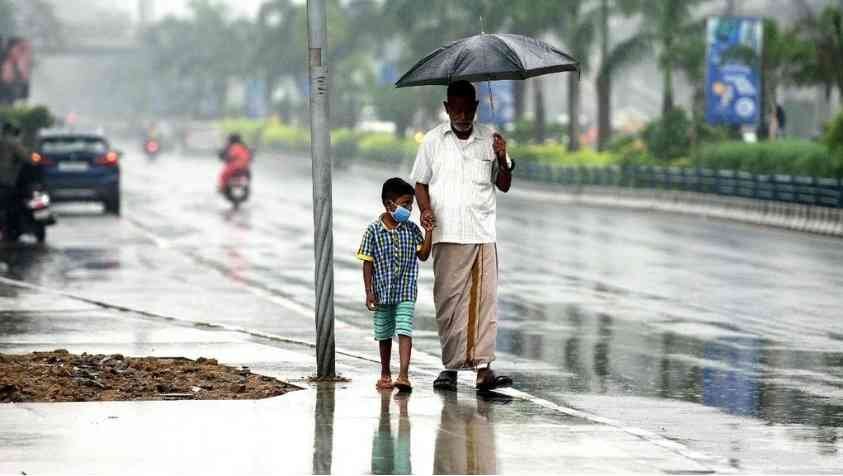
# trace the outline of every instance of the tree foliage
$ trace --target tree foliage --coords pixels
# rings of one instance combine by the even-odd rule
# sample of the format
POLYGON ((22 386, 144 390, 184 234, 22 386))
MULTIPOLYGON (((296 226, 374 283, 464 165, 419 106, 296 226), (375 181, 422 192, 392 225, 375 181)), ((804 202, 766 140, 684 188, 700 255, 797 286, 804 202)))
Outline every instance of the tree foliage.
POLYGON ((825 86, 828 92, 833 87, 837 88, 839 93, 843 95, 843 47, 843 9, 834 7, 827 7, 817 17, 807 13, 799 22, 796 34, 805 42, 800 54, 801 61, 798 69, 794 74, 795 80, 800 84, 825 86))

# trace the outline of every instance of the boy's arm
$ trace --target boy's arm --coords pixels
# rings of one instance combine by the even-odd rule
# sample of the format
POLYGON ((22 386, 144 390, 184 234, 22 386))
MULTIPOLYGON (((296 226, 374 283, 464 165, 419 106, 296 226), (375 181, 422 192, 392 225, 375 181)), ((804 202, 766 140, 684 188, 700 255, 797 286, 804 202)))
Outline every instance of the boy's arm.
POLYGON ((377 305, 377 300, 374 292, 373 283, 373 263, 370 261, 363 261, 363 276, 366 295, 366 306, 370 311, 374 311, 377 305))
POLYGON ((419 247, 417 251, 417 257, 422 261, 426 261, 430 254, 432 246, 432 226, 430 227, 425 227, 425 231, 424 238, 422 243, 419 247))

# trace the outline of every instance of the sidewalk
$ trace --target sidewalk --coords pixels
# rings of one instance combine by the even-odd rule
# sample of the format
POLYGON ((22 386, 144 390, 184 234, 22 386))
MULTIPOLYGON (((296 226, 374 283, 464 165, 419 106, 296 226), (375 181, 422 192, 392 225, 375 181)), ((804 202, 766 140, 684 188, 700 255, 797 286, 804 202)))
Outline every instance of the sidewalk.
POLYGON ((101 308, 72 299, 0 285, 0 353, 20 353, 63 348, 76 353, 120 353, 132 356, 158 356, 213 357, 226 364, 248 366, 253 372, 273 376, 304 388, 279 397, 257 401, 176 401, 0 404, 0 474, 236 474, 345 473, 349 474, 596 473, 709 473, 710 466, 619 428, 567 415, 521 398, 482 399, 466 384, 456 394, 435 394, 431 388, 431 366, 419 365, 414 393, 404 398, 374 390, 378 364, 350 356, 338 355, 337 370, 352 382, 334 385, 309 385, 303 378, 312 374, 315 360, 311 347, 259 338, 242 333, 168 322, 101 308))

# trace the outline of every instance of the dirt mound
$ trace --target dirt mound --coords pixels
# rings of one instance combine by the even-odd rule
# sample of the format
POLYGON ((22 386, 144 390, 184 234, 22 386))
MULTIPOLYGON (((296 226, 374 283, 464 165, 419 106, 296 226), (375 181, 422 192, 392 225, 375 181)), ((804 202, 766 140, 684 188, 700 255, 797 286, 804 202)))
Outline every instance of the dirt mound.
POLYGON ((246 367, 238 368, 221 365, 214 359, 201 358, 194 360, 181 357, 163 358, 146 357, 134 358, 116 354, 110 355, 72 354, 64 349, 50 352, 37 352, 20 355, 0 354, 0 402, 59 402, 192 399, 200 400, 261 399, 280 395, 299 388, 270 377, 254 374, 246 367))

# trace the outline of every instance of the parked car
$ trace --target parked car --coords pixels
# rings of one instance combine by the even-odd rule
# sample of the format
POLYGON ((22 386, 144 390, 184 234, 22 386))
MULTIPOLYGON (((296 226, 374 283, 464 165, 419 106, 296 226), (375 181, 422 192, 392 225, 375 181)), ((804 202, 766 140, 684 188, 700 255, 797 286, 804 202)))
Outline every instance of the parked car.
POLYGON ((43 169, 44 180, 53 202, 63 202, 78 201, 103 203, 106 213, 120 215, 120 168, 119 164, 121 153, 113 149, 107 139, 102 134, 56 131, 41 132, 36 142, 35 153, 43 169))

